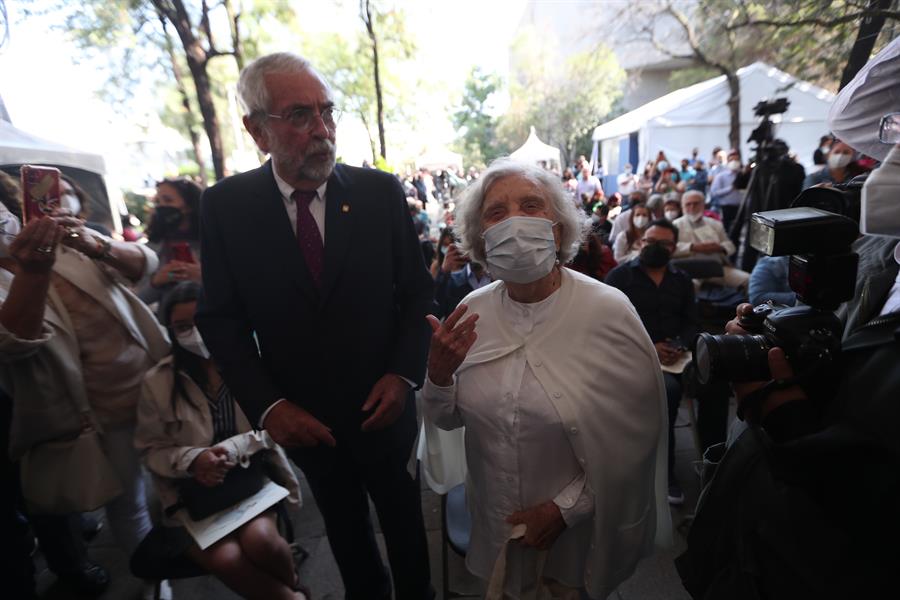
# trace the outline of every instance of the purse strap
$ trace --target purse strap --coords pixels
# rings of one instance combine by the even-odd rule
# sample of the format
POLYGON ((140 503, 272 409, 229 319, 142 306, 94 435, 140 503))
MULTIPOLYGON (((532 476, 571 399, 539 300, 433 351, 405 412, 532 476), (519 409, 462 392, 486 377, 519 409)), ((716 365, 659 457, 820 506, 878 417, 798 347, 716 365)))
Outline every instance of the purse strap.
MULTIPOLYGON (((485 600, 503 600, 506 577, 507 554, 510 542, 524 538, 527 528, 523 522, 514 526, 509 537, 503 544, 494 566, 485 596, 485 600)), ((536 588, 535 600, 541 597, 545 587, 542 580, 543 572, 548 552, 544 550, 538 552, 535 584, 536 588)))
MULTIPOLYGON (((80 356, 80 349, 74 327, 69 314, 57 291, 56 291, 52 283, 48 289, 48 298, 53 303, 53 308, 63 321, 71 333, 76 347, 78 350, 73 358, 78 364, 79 373, 83 371, 80 356)), ((92 428, 97 431, 102 433, 102 428, 95 417, 84 393, 79 394, 69 394, 81 418, 83 431, 92 428)))

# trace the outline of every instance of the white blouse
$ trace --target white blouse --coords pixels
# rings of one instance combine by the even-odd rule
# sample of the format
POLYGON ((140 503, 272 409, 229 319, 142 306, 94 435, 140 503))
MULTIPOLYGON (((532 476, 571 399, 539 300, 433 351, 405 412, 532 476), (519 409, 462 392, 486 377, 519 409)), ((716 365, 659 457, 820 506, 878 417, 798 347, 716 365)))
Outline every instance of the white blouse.
MULTIPOLYGON (((585 559, 591 540, 591 517, 594 507, 592 497, 585 485, 585 474, 547 392, 536 378, 526 357, 529 336, 540 323, 561 316, 553 311, 560 293, 556 292, 541 302, 526 304, 513 301, 505 292, 501 299, 501 315, 510 329, 525 339, 525 346, 496 360, 477 365, 465 371, 451 387, 438 387, 427 381, 423 391, 425 409, 440 428, 466 426, 465 440, 469 471, 470 500, 474 495, 483 500, 479 506, 469 506, 473 522, 471 543, 466 562, 468 569, 477 576, 488 580, 497 557, 512 528, 505 519, 513 513, 552 500, 559 507, 567 527, 554 543, 548 555, 542 575, 574 588, 583 587, 585 559)), ((514 543, 509 548, 507 567, 506 594, 517 599, 535 586, 537 551, 514 543)))

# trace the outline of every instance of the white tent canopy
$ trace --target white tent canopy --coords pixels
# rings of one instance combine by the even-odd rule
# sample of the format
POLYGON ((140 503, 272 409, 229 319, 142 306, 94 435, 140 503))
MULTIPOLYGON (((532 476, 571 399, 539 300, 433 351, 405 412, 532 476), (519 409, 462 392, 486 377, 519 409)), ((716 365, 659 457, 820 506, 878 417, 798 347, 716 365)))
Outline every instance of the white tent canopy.
POLYGON ((510 157, 515 160, 535 164, 545 163, 549 168, 554 166, 558 168, 561 164, 561 154, 558 148, 545 143, 538 138, 535 131, 535 127, 531 126, 529 136, 523 145, 519 148, 511 153, 510 157))
POLYGON ((416 161, 416 168, 426 168, 430 170, 441 170, 453 167, 462 168, 462 155, 446 149, 437 149, 435 150, 427 151, 420 156, 416 161))
MULTIPOLYGON (((730 94, 726 79, 723 75, 670 93, 597 127, 592 134, 595 145, 599 143, 602 163, 607 173, 618 173, 634 154, 633 145, 636 137, 638 162, 634 169, 639 172, 643 164, 655 158, 659 151, 663 151, 669 160, 675 163, 690 156, 693 148, 698 148, 702 159, 707 161, 714 146, 728 147, 730 116, 726 103, 730 94)), ((776 137, 783 139, 806 168, 812 167, 812 156, 821 136, 828 133, 827 114, 835 96, 829 92, 763 63, 757 62, 736 71, 740 81, 741 154, 746 159, 750 157, 751 145, 745 141, 759 121, 752 109, 761 99, 789 98, 790 104, 787 113, 773 116, 776 137)))
POLYGON ((103 175, 106 171, 104 159, 101 155, 85 152, 31 135, 15 127, 11 123, 0 120, 0 164, 51 164, 77 168, 103 175))

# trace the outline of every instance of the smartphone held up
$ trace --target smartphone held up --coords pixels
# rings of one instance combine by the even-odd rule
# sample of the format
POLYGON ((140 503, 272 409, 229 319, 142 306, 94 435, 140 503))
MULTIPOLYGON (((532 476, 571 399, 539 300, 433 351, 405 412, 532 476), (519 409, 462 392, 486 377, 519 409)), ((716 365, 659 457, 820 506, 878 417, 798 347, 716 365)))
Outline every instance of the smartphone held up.
POLYGON ((38 219, 53 212, 60 207, 60 172, 57 168, 45 166, 23 165, 20 169, 21 188, 23 193, 23 204, 22 208, 23 220, 23 225, 34 219, 38 219))

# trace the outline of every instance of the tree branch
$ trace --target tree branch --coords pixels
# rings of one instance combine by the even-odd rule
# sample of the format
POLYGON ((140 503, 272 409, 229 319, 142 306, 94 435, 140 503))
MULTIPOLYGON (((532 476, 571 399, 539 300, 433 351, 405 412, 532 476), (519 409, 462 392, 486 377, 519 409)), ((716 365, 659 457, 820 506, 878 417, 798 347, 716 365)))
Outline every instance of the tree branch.
POLYGON ((736 23, 724 26, 726 31, 730 31, 748 27, 762 27, 785 28, 799 27, 813 25, 827 28, 859 20, 863 18, 882 17, 886 19, 900 20, 900 11, 884 10, 863 10, 858 12, 830 18, 818 16, 790 20, 768 19, 751 19, 747 17, 743 20, 736 23))

